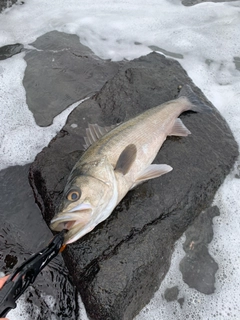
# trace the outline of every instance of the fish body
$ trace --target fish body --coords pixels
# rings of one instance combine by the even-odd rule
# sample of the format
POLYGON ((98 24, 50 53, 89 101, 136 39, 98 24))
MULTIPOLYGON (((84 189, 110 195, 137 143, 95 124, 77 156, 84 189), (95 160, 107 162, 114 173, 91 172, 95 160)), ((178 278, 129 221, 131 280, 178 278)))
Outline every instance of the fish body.
POLYGON ((87 149, 71 171, 67 184, 64 190, 64 195, 59 208, 59 212, 50 223, 53 230, 60 231, 65 228, 69 230, 66 235, 65 242, 67 244, 74 242, 90 231, 98 224, 107 218, 116 206, 127 193, 131 189, 140 183, 147 180, 158 177, 172 170, 171 166, 164 164, 152 164, 153 161, 162 145, 168 136, 174 135, 179 136, 187 136, 190 132, 178 117, 183 112, 188 110, 201 111, 206 107, 194 104, 194 94, 189 86, 185 86, 179 98, 150 109, 139 115, 117 126, 111 130, 94 125, 90 125, 86 132, 88 136, 85 138, 87 149))

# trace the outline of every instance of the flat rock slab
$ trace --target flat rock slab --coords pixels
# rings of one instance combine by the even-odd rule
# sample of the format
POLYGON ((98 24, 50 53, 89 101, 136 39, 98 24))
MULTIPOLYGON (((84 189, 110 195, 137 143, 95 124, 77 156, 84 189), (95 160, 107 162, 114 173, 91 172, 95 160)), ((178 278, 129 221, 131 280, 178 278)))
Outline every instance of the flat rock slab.
POLYGON ((51 124, 54 117, 67 108, 68 106, 77 101, 92 95, 102 87, 104 83, 116 73, 119 66, 124 62, 114 62, 103 60, 98 57, 87 47, 81 44, 78 36, 56 31, 51 31, 38 38, 35 42, 31 44, 36 50, 30 50, 24 57, 27 63, 27 65, 23 81, 26 92, 26 99, 28 107, 32 112, 36 122, 40 126, 47 126, 51 124))
POLYGON ((200 212, 210 206, 215 193, 232 166, 238 154, 238 147, 226 122, 189 78, 178 62, 155 53, 153 53, 127 63, 103 87, 100 92, 77 107, 70 115, 65 126, 51 142, 37 157, 30 170, 30 180, 37 200, 42 210, 43 215, 47 222, 52 218, 71 169, 83 152, 85 130, 89 122, 107 125, 124 121, 150 108, 177 97, 179 85, 189 84, 200 99, 213 108, 212 113, 197 113, 189 112, 180 116, 183 122, 192 133, 187 137, 170 137, 166 141, 155 159, 154 163, 165 163, 173 167, 173 171, 157 179, 144 183, 128 193, 116 208, 108 219, 100 224, 91 232, 75 243, 68 245, 63 255, 71 275, 80 292, 90 319, 131 320, 152 297, 168 270, 174 243, 194 220, 200 212))

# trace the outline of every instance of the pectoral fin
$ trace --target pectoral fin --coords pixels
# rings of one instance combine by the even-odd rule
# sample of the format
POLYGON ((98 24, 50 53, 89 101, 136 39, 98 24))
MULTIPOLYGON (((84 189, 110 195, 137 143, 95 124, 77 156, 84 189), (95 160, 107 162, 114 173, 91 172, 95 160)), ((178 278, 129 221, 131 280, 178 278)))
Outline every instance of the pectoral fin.
POLYGON ((186 127, 183 123, 180 118, 177 118, 175 121, 174 125, 173 126, 170 134, 167 135, 172 136, 186 136, 192 133, 186 128, 186 127))
POLYGON ((141 173, 135 182, 135 183, 132 188, 133 188, 137 185, 147 180, 151 179, 156 178, 173 170, 174 169, 170 166, 165 164, 152 164, 149 166, 142 172, 141 173))
POLYGON ((122 152, 120 155, 116 164, 115 171, 121 172, 124 175, 128 172, 136 158, 137 153, 137 149, 135 145, 133 144, 129 144, 122 152))

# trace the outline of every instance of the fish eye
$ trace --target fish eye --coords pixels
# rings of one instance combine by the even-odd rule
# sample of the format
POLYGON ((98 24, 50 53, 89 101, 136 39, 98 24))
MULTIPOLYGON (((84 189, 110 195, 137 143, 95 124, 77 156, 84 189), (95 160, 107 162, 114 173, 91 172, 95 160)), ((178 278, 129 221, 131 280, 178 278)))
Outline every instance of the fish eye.
POLYGON ((77 190, 74 190, 70 191, 67 195, 67 199, 70 201, 76 201, 80 198, 80 194, 77 190))

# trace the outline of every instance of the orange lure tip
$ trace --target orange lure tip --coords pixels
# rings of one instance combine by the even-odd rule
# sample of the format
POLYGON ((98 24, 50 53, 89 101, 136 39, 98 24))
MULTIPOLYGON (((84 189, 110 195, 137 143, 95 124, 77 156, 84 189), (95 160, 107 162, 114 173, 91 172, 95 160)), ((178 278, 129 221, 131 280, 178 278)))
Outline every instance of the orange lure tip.
POLYGON ((65 245, 61 245, 63 246, 61 247, 59 252, 63 252, 66 247, 66 244, 63 244, 65 245))

